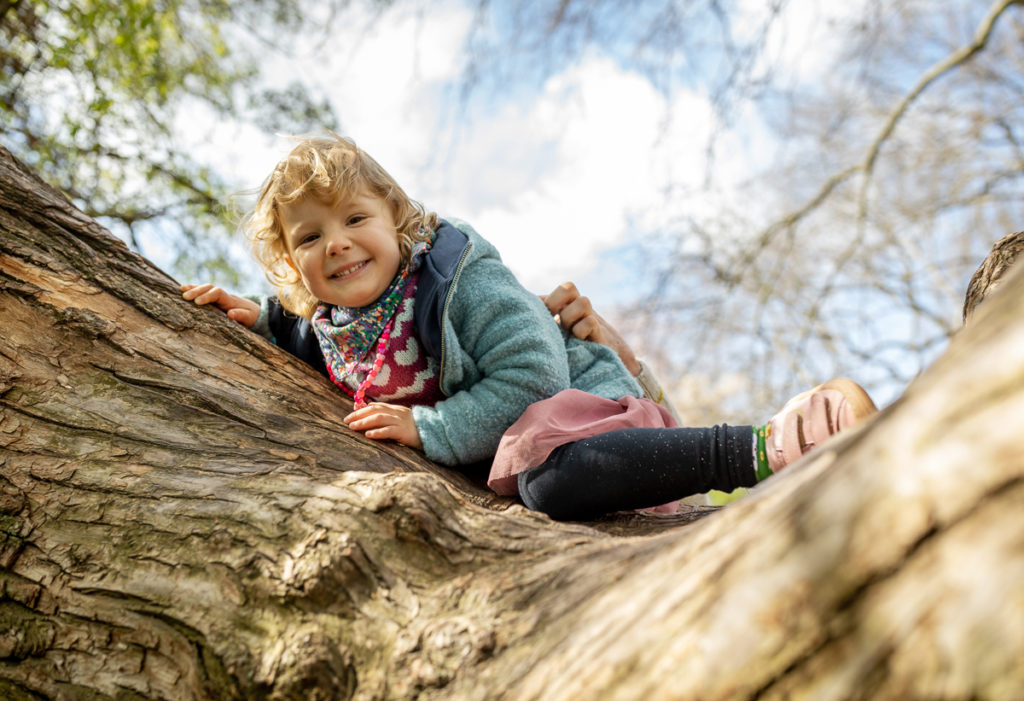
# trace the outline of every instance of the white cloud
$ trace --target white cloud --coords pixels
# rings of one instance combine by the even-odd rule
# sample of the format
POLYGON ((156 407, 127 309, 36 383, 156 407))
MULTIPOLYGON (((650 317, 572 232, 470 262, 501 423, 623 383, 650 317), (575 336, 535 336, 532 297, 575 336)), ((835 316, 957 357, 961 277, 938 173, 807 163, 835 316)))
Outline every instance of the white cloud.
POLYGON ((506 262, 529 288, 542 292, 565 279, 578 278, 594 265, 597 251, 628 239, 630 216, 647 216, 660 209, 667 175, 689 178, 703 171, 702 134, 707 132, 707 109, 688 110, 678 118, 689 127, 688 138, 678 141, 664 126, 670 103, 643 76, 622 70, 607 58, 592 58, 550 79, 531 104, 511 106, 497 112, 493 119, 477 124, 446 167, 455 171, 445 191, 430 193, 448 209, 471 222, 499 247, 506 262))

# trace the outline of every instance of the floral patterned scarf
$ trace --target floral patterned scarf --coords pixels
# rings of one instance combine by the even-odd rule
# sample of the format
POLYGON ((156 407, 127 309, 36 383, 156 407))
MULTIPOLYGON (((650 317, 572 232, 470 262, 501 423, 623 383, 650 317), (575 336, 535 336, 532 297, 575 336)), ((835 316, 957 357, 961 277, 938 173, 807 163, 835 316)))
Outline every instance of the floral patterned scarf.
POLYGON ((394 315, 402 299, 410 274, 420 268, 424 256, 430 249, 430 242, 418 242, 413 247, 408 265, 398 273, 385 291, 372 303, 364 307, 354 308, 321 303, 317 307, 310 322, 317 338, 331 378, 338 385, 344 387, 344 378, 354 371, 357 364, 372 352, 385 327, 394 315))

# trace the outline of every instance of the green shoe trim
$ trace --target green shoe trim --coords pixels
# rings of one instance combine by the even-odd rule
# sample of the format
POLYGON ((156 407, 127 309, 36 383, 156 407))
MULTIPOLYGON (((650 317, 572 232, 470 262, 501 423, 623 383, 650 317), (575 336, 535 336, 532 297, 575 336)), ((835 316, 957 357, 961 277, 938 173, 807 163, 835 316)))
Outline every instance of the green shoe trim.
POLYGON ((758 482, 762 481, 773 474, 767 458, 766 447, 766 442, 768 426, 753 426, 753 432, 756 438, 756 458, 755 477, 758 482))

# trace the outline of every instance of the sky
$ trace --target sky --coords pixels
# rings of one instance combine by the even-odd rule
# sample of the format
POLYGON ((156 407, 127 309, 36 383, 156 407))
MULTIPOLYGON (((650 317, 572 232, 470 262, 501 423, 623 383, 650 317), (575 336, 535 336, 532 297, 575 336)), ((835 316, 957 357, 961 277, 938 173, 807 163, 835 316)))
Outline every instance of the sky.
MULTIPOLYGON (((471 8, 455 0, 433 4, 429 15, 391 11, 373 23, 352 18, 331 32, 330 43, 295 46, 292 56, 269 54, 263 68, 271 85, 299 78, 315 93, 328 97, 340 118, 342 134, 351 137, 386 168, 412 197, 442 215, 466 220, 497 246, 505 261, 528 289, 541 293, 572 279, 600 305, 614 304, 634 273, 617 263, 641 231, 656 231, 678 215, 716 204, 707 196, 666 201, 665 191, 697 191, 706 175, 705 146, 716 119, 706 96, 679 87, 667 95, 639 73, 628 70, 613 56, 592 52, 537 85, 515 85, 462 113, 451 96, 462 74, 461 50, 473 18, 471 8)), ((246 125, 218 122, 206 129, 185 129, 201 159, 216 164, 229 182, 253 189, 292 146, 285 134, 270 138, 246 125)), ((771 161, 771 145, 757 114, 742 118, 743 132, 728 133, 719 144, 714 176, 721 197, 728 197, 729 185, 758 163, 771 161)), ((825 23, 814 0, 793 0, 786 35, 768 54, 793 66, 794 76, 812 70, 827 42, 813 40, 825 23)), ((238 260, 247 257, 240 242, 238 260)), ((762 4, 747 0, 752 9, 762 4)))

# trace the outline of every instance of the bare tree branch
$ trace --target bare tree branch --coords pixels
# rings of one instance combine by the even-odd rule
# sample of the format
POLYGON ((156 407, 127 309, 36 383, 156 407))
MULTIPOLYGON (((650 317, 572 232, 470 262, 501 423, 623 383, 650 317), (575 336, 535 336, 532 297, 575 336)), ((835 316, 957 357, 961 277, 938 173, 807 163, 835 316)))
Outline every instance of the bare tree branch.
POLYGON ((1008 8, 1015 5, 1024 5, 1024 0, 996 0, 985 17, 978 26, 972 42, 958 49, 944 59, 936 63, 925 72, 892 113, 878 136, 872 144, 862 166, 867 176, 873 171, 880 149, 889 138, 897 125, 911 105, 931 84, 950 71, 968 61, 985 48, 997 21, 1008 8))

